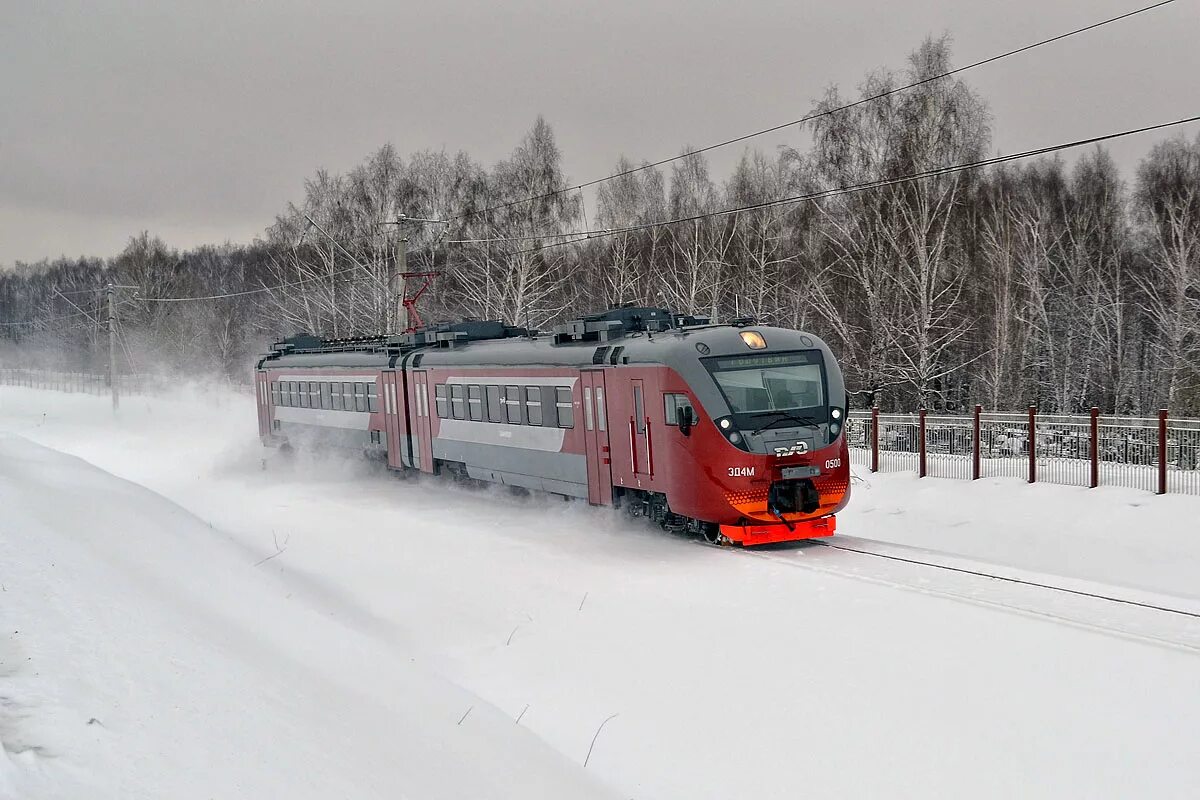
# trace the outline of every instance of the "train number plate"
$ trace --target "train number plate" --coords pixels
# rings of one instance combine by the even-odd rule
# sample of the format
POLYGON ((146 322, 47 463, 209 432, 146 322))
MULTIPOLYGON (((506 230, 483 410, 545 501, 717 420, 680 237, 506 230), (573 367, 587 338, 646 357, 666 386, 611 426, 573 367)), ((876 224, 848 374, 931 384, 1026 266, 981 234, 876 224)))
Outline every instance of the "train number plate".
POLYGON ((822 472, 819 468, 811 466, 793 466, 782 468, 782 477, 785 479, 792 479, 811 478, 819 476, 822 472))

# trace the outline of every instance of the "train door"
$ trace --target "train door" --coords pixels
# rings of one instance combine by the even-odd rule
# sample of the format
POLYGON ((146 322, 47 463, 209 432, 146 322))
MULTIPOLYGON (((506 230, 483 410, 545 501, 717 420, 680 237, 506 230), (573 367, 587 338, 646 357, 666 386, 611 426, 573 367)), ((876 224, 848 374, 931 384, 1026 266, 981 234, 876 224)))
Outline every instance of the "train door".
POLYGON ((585 436, 588 482, 588 500, 592 505, 607 505, 612 503, 612 474, 608 417, 605 393, 604 370, 589 370, 582 373, 585 436))
POLYGON ((426 472, 433 472, 432 423, 431 425, 428 379, 428 373, 424 370, 415 370, 413 374, 412 412, 410 416, 414 421, 414 430, 416 431, 417 447, 414 453, 417 467, 426 472))
POLYGON ((258 415, 260 436, 266 437, 270 432, 270 424, 271 416, 269 384, 267 380, 267 373, 260 371, 257 375, 258 415))
POLYGON ((400 469, 403 465, 401 458, 401 432, 402 428, 400 410, 398 401, 403 399, 403 394, 398 392, 398 373, 394 371, 384 371, 383 376, 384 408, 385 412, 385 429, 387 445, 388 466, 394 469, 400 469))
POLYGON ((630 444, 633 472, 637 475, 653 476, 653 460, 647 422, 645 393, 642 379, 633 379, 631 382, 633 395, 632 400, 632 414, 629 421, 630 444))

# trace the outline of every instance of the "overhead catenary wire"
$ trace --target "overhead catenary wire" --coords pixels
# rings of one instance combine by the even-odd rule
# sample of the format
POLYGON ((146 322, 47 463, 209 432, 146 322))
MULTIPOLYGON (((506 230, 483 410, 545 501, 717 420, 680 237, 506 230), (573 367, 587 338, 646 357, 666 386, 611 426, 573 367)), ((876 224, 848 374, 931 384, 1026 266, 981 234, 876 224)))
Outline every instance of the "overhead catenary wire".
MULTIPOLYGON (((975 61, 965 65, 829 109, 811 113, 800 118, 765 128, 585 182, 476 210, 467 211, 450 218, 456 220, 480 215, 525 203, 548 198, 596 185, 791 127, 813 120, 832 115, 946 78, 1173 4, 1177 0, 1162 0, 1154 3, 975 61)), ((444 240, 444 244, 465 244, 499 242, 540 241, 551 237, 565 240, 517 252, 521 254, 565 244, 683 222, 820 198, 825 192, 770 201, 760 204, 690 217, 612 229, 580 231, 519 236, 444 240)), ((338 242, 306 216, 307 220, 355 262, 356 266, 328 273, 317 278, 308 278, 247 290, 202 296, 170 297, 138 297, 141 301, 167 303, 217 300, 254 295, 299 286, 366 268, 338 242)), ((1030 156, 1166 126, 1162 125, 1011 156, 946 168, 946 172, 963 170, 1030 156)), ((80 313, 19 322, 1 322, 0 327, 34 325, 77 318, 80 313)), ((835 193, 859 191, 893 183, 888 181, 838 189, 835 193)), ((946 173, 939 169, 926 175, 907 177, 896 182, 946 173)), ((95 290, 75 290, 66 294, 80 294, 103 289, 99 287, 95 290)), ((1181 124, 1194 119, 1169 124, 1181 124)))
POLYGON ((353 266, 340 269, 317 276, 260 287, 254 289, 203 296, 153 297, 139 296, 131 300, 148 302, 169 303, 218 300, 258 294, 306 285, 318 284, 328 279, 349 273, 368 269, 367 265, 357 263, 353 266))
MULTIPOLYGON (((743 206, 666 220, 655 221, 618 228, 571 232, 573 239, 547 243, 539 247, 517 251, 511 255, 532 253, 555 247, 580 243, 591 240, 716 217, 733 215, 774 207, 818 200, 978 169, 1134 135, 1188 124, 1200 121, 1200 114, 1189 117, 1037 148, 1016 153, 945 166, 906 175, 816 191, 743 206)), ((216 300, 250 295, 314 283, 328 278, 366 268, 356 261, 355 266, 338 270, 316 278, 309 278, 241 291, 210 295, 160 298, 146 297, 126 298, 121 305, 139 301, 172 303, 216 300)), ((74 314, 17 322, 2 322, 0 326, 34 325, 82 317, 88 314, 74 314)), ((531 238, 544 239, 549 236, 472 240, 481 243, 531 238)))
POLYGON ((546 243, 538 247, 516 251, 511 255, 520 255, 572 244, 660 227, 669 226, 715 217, 734 215, 774 207, 818 200, 923 180, 934 177, 968 171, 1103 142, 1115 139, 1200 121, 1200 114, 1190 117, 1038 148, 1021 152, 939 167, 915 173, 826 189, 741 206, 665 220, 654 221, 616 228, 573 232, 574 239, 546 243))
MULTIPOLYGON (((721 216, 727 216, 779 206, 806 202, 924 180, 929 178, 973 170, 1125 137, 1200 121, 1200 114, 1189 117, 1037 148, 1016 153, 945 166, 906 175, 816 191, 743 206, 666 220, 643 223, 619 228, 572 232, 573 239, 547 243, 539 247, 516 251, 513 255, 532 253, 558 246, 576 244, 591 240, 721 216)), ((250 295, 314 283, 338 275, 367 268, 355 259, 355 266, 338 270, 316 278, 307 278, 249 290, 202 296, 169 297, 165 298, 139 297, 124 299, 121 305, 139 301, 172 303, 216 300, 250 295)), ((91 315, 78 313, 17 322, 0 322, 3 327, 38 325, 91 315)), ((472 240, 482 243, 532 238, 545 239, 549 236, 472 240)))
POLYGON ((145 302, 170 303, 200 301, 209 301, 254 295, 308 284, 313 284, 333 277, 358 270, 362 268, 357 265, 338 270, 315 277, 280 283, 248 290, 201 296, 161 297, 148 297, 140 296, 135 299, 145 302))
POLYGON ((0 322, 0 326, 8 327, 25 326, 31 326, 35 325, 61 321, 83 317, 92 317, 93 315, 87 312, 77 312, 72 314, 34 319, 30 320, 13 322, 0 322))
POLYGON ((1155 3, 1047 38, 972 62, 968 64, 833 108, 810 113, 800 118, 761 129, 706 146, 686 151, 674 156, 643 164, 603 177, 566 187, 498 204, 482 209, 463 212, 451 218, 457 220, 481 215, 522 204, 550 198, 586 188, 717 149, 799 125, 805 122, 829 116, 946 78, 1127 19, 1172 4, 1177 0, 1161 0, 1155 3))
POLYGON ((337 239, 327 232, 306 214, 305 219, 314 227, 324 235, 340 250, 354 262, 354 266, 348 267, 311 278, 307 278, 248 290, 204 296, 162 297, 143 297, 137 298, 148 302, 171 303, 225 299, 263 293, 307 284, 311 284, 358 270, 369 272, 369 268, 348 251, 337 239))

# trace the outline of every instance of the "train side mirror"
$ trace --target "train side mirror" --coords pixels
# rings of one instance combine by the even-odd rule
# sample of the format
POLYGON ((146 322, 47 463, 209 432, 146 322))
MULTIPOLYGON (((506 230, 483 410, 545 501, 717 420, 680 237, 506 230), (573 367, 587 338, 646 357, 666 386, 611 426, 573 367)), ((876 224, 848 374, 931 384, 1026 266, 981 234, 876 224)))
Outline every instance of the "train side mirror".
POLYGON ((689 436, 692 428, 696 421, 694 411, 691 406, 679 406, 676 411, 676 421, 681 433, 686 436, 689 436))

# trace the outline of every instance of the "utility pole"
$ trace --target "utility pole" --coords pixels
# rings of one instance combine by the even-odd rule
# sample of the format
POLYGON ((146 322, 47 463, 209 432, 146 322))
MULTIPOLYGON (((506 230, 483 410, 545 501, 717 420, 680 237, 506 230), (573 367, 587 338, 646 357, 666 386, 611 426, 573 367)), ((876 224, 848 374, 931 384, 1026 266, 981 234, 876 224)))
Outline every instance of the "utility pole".
POLYGON ((109 355, 108 366, 108 373, 112 396, 112 408, 115 413, 119 408, 119 396, 116 353, 117 346, 116 333, 115 300, 115 286, 110 283, 106 288, 108 312, 109 355))
POLYGON ((399 241, 392 279, 393 283, 393 300, 395 304, 395 316, 396 322, 395 331, 402 332, 409 329, 408 308, 406 301, 407 283, 408 272, 407 267, 407 237, 401 237, 399 241))
MULTIPOLYGON (((402 233, 399 241, 394 270, 391 277, 393 292, 393 301, 396 305, 396 332, 407 332, 413 327, 413 316, 419 328, 422 323, 420 317, 416 312, 415 303, 427 289, 436 273, 431 271, 409 272, 407 266, 407 236, 402 233), (407 293, 408 278, 422 278, 424 283, 411 299, 407 293)), ((411 224, 429 224, 445 226, 437 242, 441 241, 449 231, 450 223, 445 220, 411 217, 401 213, 396 220, 380 222, 379 225, 390 225, 403 226, 411 224)))

